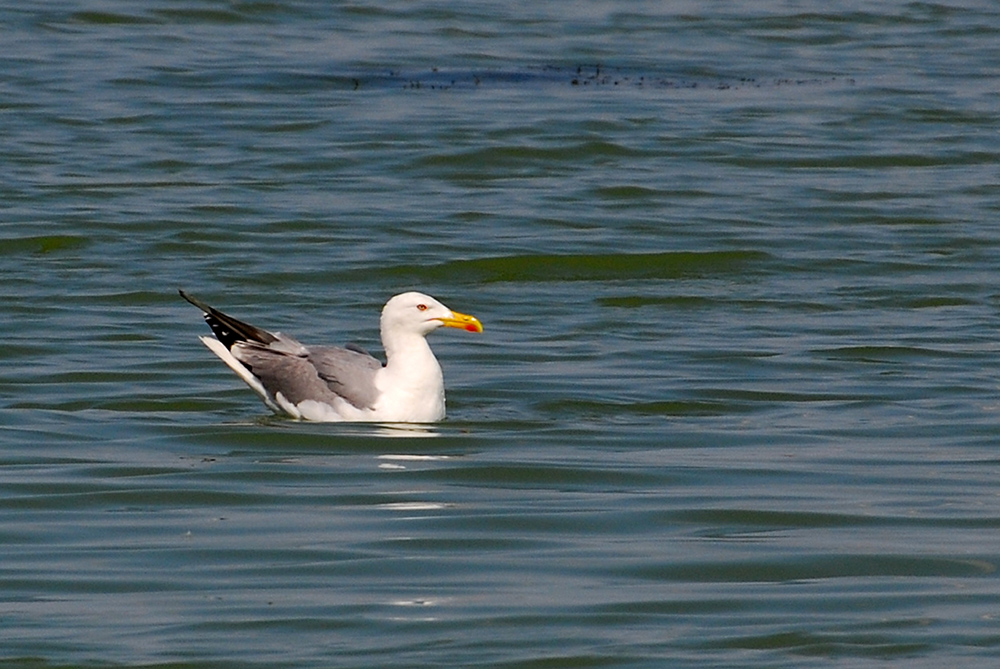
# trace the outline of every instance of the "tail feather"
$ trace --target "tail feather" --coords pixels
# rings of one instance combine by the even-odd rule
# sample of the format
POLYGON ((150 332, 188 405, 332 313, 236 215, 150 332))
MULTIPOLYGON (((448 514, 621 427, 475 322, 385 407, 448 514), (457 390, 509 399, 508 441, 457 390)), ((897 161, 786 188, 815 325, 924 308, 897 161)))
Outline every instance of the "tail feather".
POLYGON ((277 413, 281 413, 281 408, 278 407, 273 398, 260 381, 249 368, 235 358, 228 348, 223 345, 221 341, 207 336, 203 336, 198 338, 231 369, 252 389, 260 396, 268 407, 277 413))

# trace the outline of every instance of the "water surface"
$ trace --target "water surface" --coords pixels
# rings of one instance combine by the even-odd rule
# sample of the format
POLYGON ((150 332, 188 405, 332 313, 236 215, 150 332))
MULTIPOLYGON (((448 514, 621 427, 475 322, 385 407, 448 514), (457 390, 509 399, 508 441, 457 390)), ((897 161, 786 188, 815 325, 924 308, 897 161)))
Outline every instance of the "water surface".
POLYGON ((0 664, 13 666, 356 667, 629 667, 984 666, 998 651, 997 345, 998 185, 997 9, 990 3, 768 3, 761 7, 620 2, 524 3, 170 3, 148 0, 127 5, 97 1, 3 6, 0 274, 5 288, 0 402, 0 664), (208 328, 175 291, 181 287, 250 322, 318 343, 352 341, 378 351, 377 312, 389 295, 416 287, 482 319, 484 336, 439 332, 431 338, 447 375, 449 419, 422 431, 277 419, 196 340, 208 328))

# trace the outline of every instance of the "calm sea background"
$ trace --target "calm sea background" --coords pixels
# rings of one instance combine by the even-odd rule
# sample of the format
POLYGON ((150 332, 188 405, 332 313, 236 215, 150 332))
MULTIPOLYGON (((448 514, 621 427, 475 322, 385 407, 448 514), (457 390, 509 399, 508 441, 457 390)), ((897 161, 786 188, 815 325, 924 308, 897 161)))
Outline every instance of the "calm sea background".
POLYGON ((984 667, 1000 663, 1000 226, 1000 5, 994 2, 645 2, 640 0, 279 2, 73 0, 0 4, 0 325, 0 667, 496 667, 527 669, 606 667, 984 667), (377 312, 392 293, 418 288, 485 322, 483 336, 451 331, 431 335, 448 384, 449 420, 425 431, 296 422, 275 417, 196 338, 209 330, 176 290, 182 287, 238 317, 318 343, 354 342, 378 351, 377 312))

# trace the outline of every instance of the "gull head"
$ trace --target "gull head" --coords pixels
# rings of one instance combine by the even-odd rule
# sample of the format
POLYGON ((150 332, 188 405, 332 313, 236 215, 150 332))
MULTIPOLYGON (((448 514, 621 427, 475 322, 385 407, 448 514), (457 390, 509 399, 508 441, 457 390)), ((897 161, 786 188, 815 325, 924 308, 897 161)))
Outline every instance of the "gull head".
POLYGON ((381 317, 381 328, 383 333, 412 333, 425 336, 439 327, 450 327, 478 333, 483 332, 483 326, 477 318, 451 310, 433 297, 417 292, 407 292, 392 297, 384 306, 381 317))

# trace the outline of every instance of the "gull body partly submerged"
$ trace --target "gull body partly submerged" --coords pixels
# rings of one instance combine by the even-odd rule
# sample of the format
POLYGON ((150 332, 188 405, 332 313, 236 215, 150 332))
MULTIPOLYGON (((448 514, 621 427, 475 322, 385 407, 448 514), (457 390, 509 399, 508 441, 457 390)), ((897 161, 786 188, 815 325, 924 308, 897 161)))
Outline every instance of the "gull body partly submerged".
POLYGON ((386 356, 385 364, 358 347, 307 346, 284 334, 264 330, 230 317, 181 290, 179 295, 201 309, 215 337, 200 337, 201 341, 255 391, 272 410, 299 419, 318 421, 363 421, 393 423, 422 423, 439 421, 445 417, 445 398, 442 369, 424 337, 439 327, 451 327, 481 333, 483 326, 475 317, 452 311, 432 297, 418 292, 407 292, 392 297, 383 308, 380 322, 381 336, 386 356))

